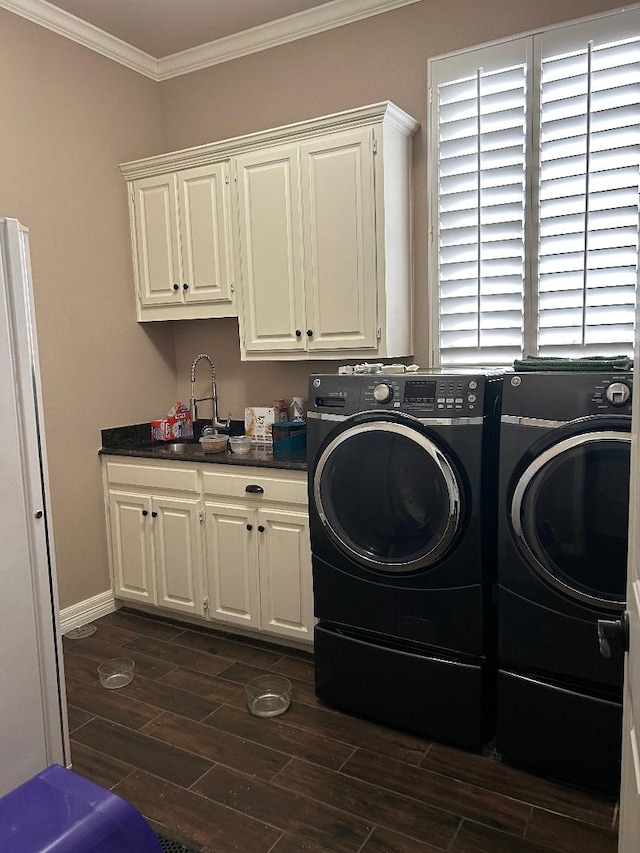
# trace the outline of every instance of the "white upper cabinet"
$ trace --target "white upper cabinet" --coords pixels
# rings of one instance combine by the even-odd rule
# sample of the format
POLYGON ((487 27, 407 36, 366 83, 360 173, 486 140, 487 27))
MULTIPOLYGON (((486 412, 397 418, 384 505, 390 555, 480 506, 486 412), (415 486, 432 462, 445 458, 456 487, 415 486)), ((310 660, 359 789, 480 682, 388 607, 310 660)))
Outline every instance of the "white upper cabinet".
POLYGON ((236 174, 239 215, 240 323, 243 358, 255 358, 279 352, 296 356, 316 354, 320 357, 330 352, 357 349, 376 353, 378 345, 376 333, 377 310, 373 138, 372 129, 357 129, 319 137, 311 142, 256 151, 236 158, 236 174))
POLYGON ((191 319, 232 316, 236 315, 232 260, 228 162, 209 165, 135 180, 130 183, 130 205, 137 298, 138 320, 191 319))
POLYGON ((245 360, 278 360, 405 357, 413 355, 412 328, 411 180, 412 138, 419 124, 395 105, 385 102, 123 165, 122 170, 129 183, 139 319, 180 319, 238 315, 241 357, 245 360))
POLYGON ((286 145, 263 146, 236 157, 232 162, 238 212, 237 271, 241 355, 243 359, 382 358, 412 356, 411 139, 417 128, 416 122, 390 103, 328 117, 322 125, 289 126, 290 138, 286 145))

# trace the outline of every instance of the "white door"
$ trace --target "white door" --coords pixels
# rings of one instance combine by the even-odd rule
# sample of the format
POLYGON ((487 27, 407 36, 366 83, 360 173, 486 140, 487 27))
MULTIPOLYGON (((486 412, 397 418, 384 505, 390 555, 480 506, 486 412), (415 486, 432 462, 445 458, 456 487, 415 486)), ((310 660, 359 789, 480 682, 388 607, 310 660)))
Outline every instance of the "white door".
MULTIPOLYGON (((624 700, 622 773, 619 848, 620 853, 636 853, 640 847, 640 547, 640 383, 638 383, 633 402, 633 413, 629 520, 630 526, 627 595, 627 604, 629 620, 629 653, 626 657, 624 700)), ((636 342, 635 365, 640 364, 640 348, 636 342)))
POLYGON ((299 180, 299 150, 297 146, 283 146, 239 156, 236 161, 239 234, 239 273, 242 283, 239 315, 241 340, 245 352, 305 351, 306 333, 304 307, 299 180))
POLYGON ((254 511, 245 507, 211 502, 205 502, 206 557, 210 618, 253 628, 260 628, 259 597, 257 561, 257 529, 254 511))
POLYGON ((116 491, 109 491, 109 510, 115 593, 119 597, 148 604, 157 604, 156 587, 153 567, 151 527, 151 500, 148 496, 116 491))
POLYGON ((135 261, 141 306, 152 306, 182 304, 181 264, 178 231, 178 210, 175 178, 173 174, 136 180, 133 184, 135 219, 135 261))
POLYGON ((201 522, 199 518, 200 502, 194 499, 161 497, 153 496, 152 501, 151 524, 153 532, 155 564, 157 583, 158 605, 177 611, 199 616, 203 613, 202 570, 203 558, 202 551, 201 522))
MULTIPOLYGON (((229 232, 230 214, 229 210, 228 163, 219 163, 177 172, 177 185, 180 207, 181 252, 183 271, 183 295, 185 303, 204 302, 231 306, 234 301, 232 275, 231 241, 229 232)), ((219 315, 234 313, 230 308, 219 315)))
POLYGON ((307 347, 310 352, 343 349, 375 350, 377 346, 376 234, 373 139, 372 129, 364 128, 331 135, 301 145, 302 204, 304 227, 304 256, 308 336, 307 347))
POLYGON ((260 573, 261 622, 263 631, 282 636, 294 637, 302 641, 311 641, 313 634, 313 611, 312 578, 308 517, 306 513, 265 508, 258 509, 258 557, 260 573))
POLYGON ((0 470, 2 474, 2 504, 0 512, 0 638, 0 669, 4 678, 0 698, 0 797, 54 763, 66 764, 68 757, 65 698, 59 687, 64 681, 59 633, 54 549, 48 514, 48 489, 36 337, 30 314, 32 300, 27 232, 14 220, 0 220, 0 398, 6 431, 0 448, 0 470))

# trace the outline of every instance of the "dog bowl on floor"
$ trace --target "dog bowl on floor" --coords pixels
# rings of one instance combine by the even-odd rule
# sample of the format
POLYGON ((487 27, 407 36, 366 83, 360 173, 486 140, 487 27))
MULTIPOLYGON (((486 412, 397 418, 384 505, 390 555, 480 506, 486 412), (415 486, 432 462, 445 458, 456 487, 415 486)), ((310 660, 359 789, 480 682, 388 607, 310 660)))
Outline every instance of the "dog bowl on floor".
POLYGON ((292 684, 287 678, 277 675, 262 675, 249 681, 246 686, 247 705, 252 714, 262 717, 272 717, 283 713, 290 705, 292 684))
POLYGON ((133 660, 125 658, 116 658, 105 661, 97 667, 101 685, 106 688, 111 689, 115 689, 123 687, 127 685, 132 681, 135 664, 133 660))

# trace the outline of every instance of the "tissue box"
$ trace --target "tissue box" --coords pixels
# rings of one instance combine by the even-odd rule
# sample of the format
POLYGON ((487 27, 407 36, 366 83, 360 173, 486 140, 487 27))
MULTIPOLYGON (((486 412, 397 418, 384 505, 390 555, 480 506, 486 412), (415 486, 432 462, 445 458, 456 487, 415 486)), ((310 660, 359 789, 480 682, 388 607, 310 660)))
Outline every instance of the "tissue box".
POLYGON ((252 437, 252 443, 260 444, 263 443, 272 444, 272 430, 276 415, 275 407, 249 407, 245 409, 245 434, 252 437))
POLYGON ((151 421, 151 436, 152 440, 165 441, 171 441, 176 439, 193 438, 193 425, 189 408, 179 402, 170 409, 165 418, 151 421))
POLYGON ((193 438, 193 425, 190 416, 173 416, 158 420, 151 421, 151 434, 152 440, 167 441, 171 441, 176 439, 189 438, 193 438))

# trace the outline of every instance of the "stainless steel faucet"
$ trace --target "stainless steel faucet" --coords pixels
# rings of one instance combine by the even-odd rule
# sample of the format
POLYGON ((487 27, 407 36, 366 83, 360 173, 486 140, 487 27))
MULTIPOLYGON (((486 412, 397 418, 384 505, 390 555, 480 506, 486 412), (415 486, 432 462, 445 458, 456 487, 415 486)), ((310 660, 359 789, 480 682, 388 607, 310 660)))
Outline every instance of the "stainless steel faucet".
POLYGON ((228 429, 230 425, 230 418, 225 422, 218 421, 218 413, 216 383, 215 368, 214 363, 209 355, 202 353, 194 359, 191 369, 191 394, 190 403, 191 417, 194 424, 198 417, 197 403, 207 400, 212 400, 212 426, 213 430, 222 429, 228 429), (195 372, 198 362, 203 359, 209 362, 211 369, 211 397, 195 398, 195 372))

